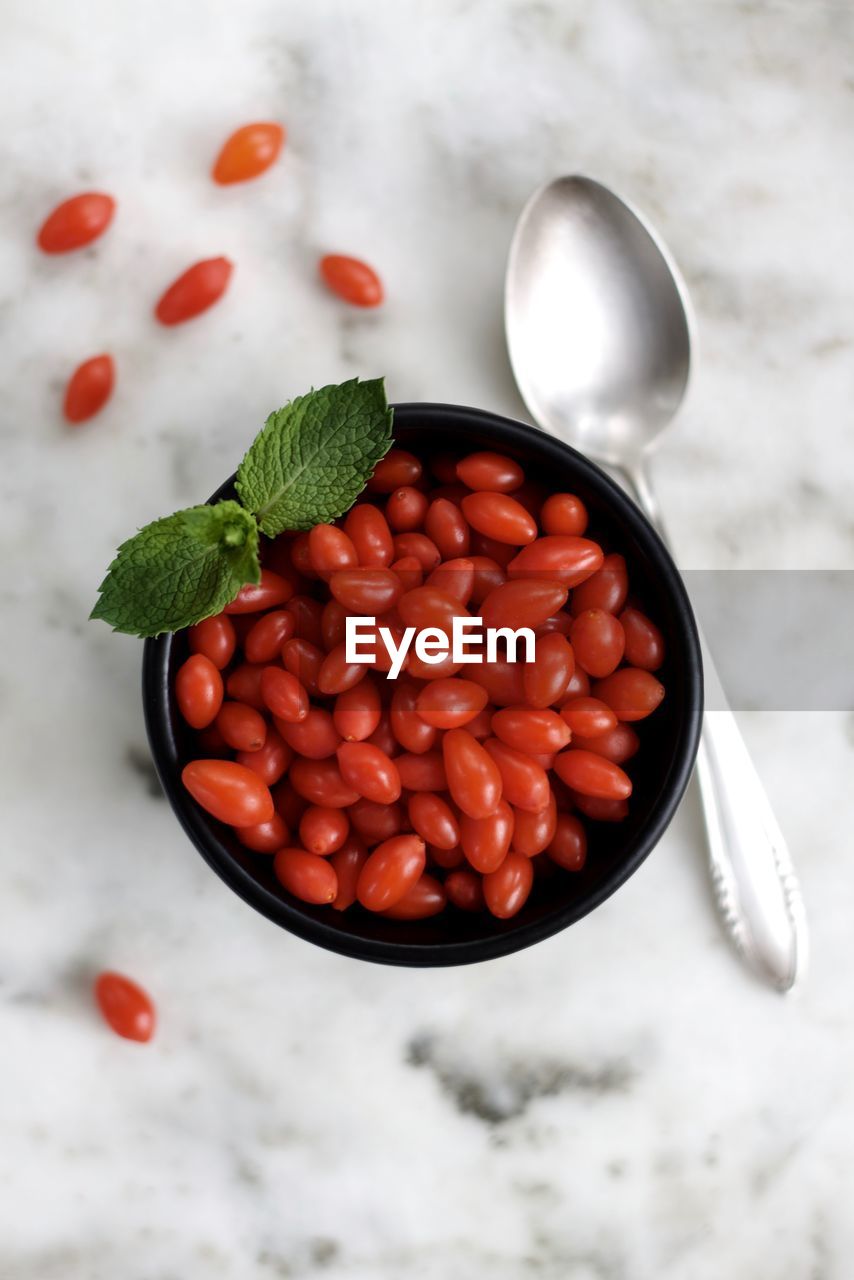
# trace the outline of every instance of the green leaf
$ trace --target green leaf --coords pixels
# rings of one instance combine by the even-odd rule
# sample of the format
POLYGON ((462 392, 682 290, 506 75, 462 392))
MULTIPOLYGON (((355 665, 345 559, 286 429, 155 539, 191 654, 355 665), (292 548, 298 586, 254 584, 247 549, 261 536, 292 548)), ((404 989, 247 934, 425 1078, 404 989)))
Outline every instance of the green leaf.
POLYGON ((120 547, 99 590, 101 595, 89 617, 106 621, 117 631, 145 637, 182 629, 218 612, 237 595, 241 585, 259 582, 258 529, 254 517, 232 499, 217 504, 194 507, 150 523, 120 547))
POLYGON ((318 523, 330 522, 349 509, 391 444, 392 410, 388 407, 382 378, 363 382, 354 379, 339 385, 328 386, 297 398, 270 416, 237 470, 236 489, 244 505, 256 514, 261 530, 271 538, 286 530, 305 530, 318 523))

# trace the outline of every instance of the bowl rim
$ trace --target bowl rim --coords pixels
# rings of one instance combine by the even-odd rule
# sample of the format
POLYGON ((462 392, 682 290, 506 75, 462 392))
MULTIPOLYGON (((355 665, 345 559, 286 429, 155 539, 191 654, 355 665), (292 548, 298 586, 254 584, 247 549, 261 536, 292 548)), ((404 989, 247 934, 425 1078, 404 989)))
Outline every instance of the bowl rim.
MULTIPOLYGON (((537 428, 485 409, 432 402, 406 402, 393 405, 395 420, 438 418, 464 435, 467 429, 488 427, 498 446, 502 440, 530 445, 542 462, 550 455, 574 467, 614 513, 615 518, 629 525, 633 537, 654 563, 683 632, 678 639, 685 649, 685 710, 671 764, 655 809, 627 854, 596 887, 547 916, 503 929, 488 937, 423 943, 355 937, 268 890, 248 873, 218 836, 212 821, 194 802, 180 782, 179 754, 170 723, 171 691, 169 668, 174 632, 145 640, 142 667, 142 689, 145 723, 155 768, 168 801, 186 834, 209 866, 243 900, 273 922, 305 940, 342 955, 380 963, 417 967, 438 967, 474 963, 510 954, 554 935, 599 907, 635 872, 656 845, 676 812, 691 775, 699 744, 703 707, 703 673, 699 636, 685 586, 668 549, 644 514, 602 468, 565 442, 537 428)), ((233 485, 233 475, 207 501, 215 502, 233 485)))

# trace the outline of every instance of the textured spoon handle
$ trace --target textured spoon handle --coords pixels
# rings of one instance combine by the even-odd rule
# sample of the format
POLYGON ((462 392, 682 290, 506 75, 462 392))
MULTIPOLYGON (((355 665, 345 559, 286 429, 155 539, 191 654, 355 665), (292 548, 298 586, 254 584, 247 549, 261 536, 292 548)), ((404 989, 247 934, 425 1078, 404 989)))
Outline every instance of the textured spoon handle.
MULTIPOLYGON (((799 886, 787 847, 735 719, 730 709, 705 712, 696 770, 708 838, 711 876, 716 903, 725 927, 740 954, 756 973, 782 992, 788 990, 804 975, 808 949, 806 918, 799 886)), ((640 469, 627 475, 639 502, 666 541, 655 497, 646 474, 640 469)), ((709 650, 703 645, 706 690, 715 686, 717 705, 726 707, 709 650)))
POLYGON ((787 847, 732 712, 728 710, 706 711, 697 763, 697 771, 708 838, 711 876, 716 902, 725 926, 740 953, 755 971, 781 992, 790 989, 804 972, 807 955, 806 919, 799 886, 787 847))

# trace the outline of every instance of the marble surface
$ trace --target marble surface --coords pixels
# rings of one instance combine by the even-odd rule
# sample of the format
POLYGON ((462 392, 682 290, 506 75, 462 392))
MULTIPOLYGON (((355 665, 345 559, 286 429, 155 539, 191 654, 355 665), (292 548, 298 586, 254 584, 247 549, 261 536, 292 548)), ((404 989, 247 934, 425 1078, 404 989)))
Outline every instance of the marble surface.
POLYGON ((5 1280, 186 1280, 190 1276, 355 1280, 712 1280, 848 1280, 854 1232, 844 1193, 853 1155, 850 834, 854 722, 843 713, 746 715, 743 726, 798 862, 812 924, 813 964, 807 986, 784 1001, 752 981, 730 954, 710 907, 696 797, 691 794, 649 864, 594 917, 526 953, 462 971, 398 972, 347 961, 293 939, 248 910, 209 872, 182 835, 153 784, 138 701, 140 645, 84 620, 111 549, 136 525, 207 495, 232 468, 269 409, 312 384, 385 372, 393 398, 462 401, 521 416, 500 336, 503 262, 515 217, 531 188, 557 173, 581 169, 616 185, 650 213, 674 248, 698 307, 702 353, 691 400, 655 471, 684 564, 694 567, 854 567, 850 211, 854 12, 840 0, 807 4, 614 0, 433 0, 433 4, 153 0, 141 6, 6 0, 0 58, 5 113, 0 201, 4 655, 1 671, 3 833, 0 869, 0 1276, 5 1280), (112 190, 121 208, 108 238, 72 258, 47 260, 32 249, 33 229, 56 200, 86 185, 112 190), (285 120, 291 135, 281 164, 254 188, 216 190, 205 175, 216 146, 236 123, 264 115, 285 120), (228 301, 200 322, 169 333, 150 322, 152 300, 186 262, 224 251, 238 264, 228 301), (157 1040, 143 1049, 107 1035, 90 1006, 89 980, 104 965, 136 975, 158 998, 157 1040), (57 406, 69 368, 105 346, 116 354, 120 381, 110 410, 78 432, 62 427, 57 406), (334 248, 374 261, 388 282, 388 304, 376 315, 348 311, 315 284, 315 257, 334 248))

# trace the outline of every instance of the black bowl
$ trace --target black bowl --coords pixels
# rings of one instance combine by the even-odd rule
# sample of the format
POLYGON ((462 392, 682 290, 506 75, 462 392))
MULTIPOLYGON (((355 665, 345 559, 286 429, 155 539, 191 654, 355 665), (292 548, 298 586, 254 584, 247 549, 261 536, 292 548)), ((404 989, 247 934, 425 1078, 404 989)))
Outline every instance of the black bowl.
MULTIPOLYGON (((679 804, 695 761, 702 713, 702 664, 696 626, 682 580, 666 548, 646 518, 605 473, 569 446, 529 426, 472 408, 427 404, 404 404, 394 410, 394 442, 419 454, 495 448, 523 462, 529 477, 543 481, 550 490, 576 492, 589 508, 591 533, 609 550, 621 551, 628 563, 632 593, 660 626, 667 640, 667 658, 660 674, 668 693, 659 710, 640 726, 642 749, 629 767, 635 787, 628 817, 620 824, 590 824, 590 846, 584 870, 538 880, 524 909, 509 922, 448 908, 438 916, 418 922, 395 922, 365 911, 357 905, 345 912, 303 904, 281 888, 272 873, 272 858, 250 853, 193 801, 181 783, 181 769, 193 755, 192 737, 176 710, 173 688, 174 672, 187 655, 186 637, 180 633, 146 641, 143 662, 143 693, 146 724, 156 767, 166 794, 181 824, 208 864, 247 903, 289 931, 333 951, 376 962, 414 966, 452 965, 480 961, 514 952, 558 932, 596 908, 637 869, 661 837, 679 804)), ((231 479, 210 500, 234 496, 231 479)))

